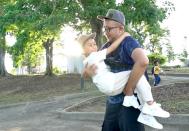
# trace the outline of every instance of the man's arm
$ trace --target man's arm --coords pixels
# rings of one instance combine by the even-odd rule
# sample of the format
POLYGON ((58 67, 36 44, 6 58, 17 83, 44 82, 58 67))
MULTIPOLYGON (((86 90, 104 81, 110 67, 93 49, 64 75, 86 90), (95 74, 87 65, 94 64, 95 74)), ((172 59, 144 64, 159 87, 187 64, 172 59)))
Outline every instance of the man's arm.
POLYGON ((141 48, 138 48, 134 49, 131 56, 135 63, 132 70, 127 83, 124 89, 124 94, 128 96, 134 95, 133 94, 134 90, 138 81, 144 73, 146 69, 149 62, 148 58, 145 54, 143 49, 141 48))
POLYGON ((114 51, 121 43, 124 39, 126 37, 131 35, 127 32, 124 32, 121 36, 110 45, 107 49, 106 55, 107 55, 114 51))

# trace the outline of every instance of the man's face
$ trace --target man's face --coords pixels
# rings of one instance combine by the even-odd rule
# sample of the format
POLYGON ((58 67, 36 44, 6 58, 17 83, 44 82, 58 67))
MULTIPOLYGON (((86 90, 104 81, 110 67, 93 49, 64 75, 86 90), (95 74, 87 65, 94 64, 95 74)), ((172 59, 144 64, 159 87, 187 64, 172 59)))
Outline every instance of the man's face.
POLYGON ((87 56, 91 54, 89 53, 96 52, 97 51, 97 47, 96 43, 94 39, 90 39, 86 41, 83 47, 84 54, 87 56))
POLYGON ((108 41, 112 42, 116 40, 121 34, 123 31, 123 27, 118 23, 112 20, 105 19, 104 22, 103 28, 106 38, 107 36, 108 41))

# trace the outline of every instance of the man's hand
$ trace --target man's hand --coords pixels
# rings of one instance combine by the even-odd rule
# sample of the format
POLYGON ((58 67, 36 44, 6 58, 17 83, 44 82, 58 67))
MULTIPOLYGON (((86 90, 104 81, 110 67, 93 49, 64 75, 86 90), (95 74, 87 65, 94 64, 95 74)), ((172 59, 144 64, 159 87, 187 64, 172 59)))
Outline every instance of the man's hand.
POLYGON ((134 88, 131 88, 127 87, 127 83, 124 90, 124 94, 127 96, 132 96, 134 92, 133 89, 134 88))
POLYGON ((84 69, 83 74, 84 78, 91 77, 95 75, 97 70, 97 66, 94 64, 89 66, 87 63, 84 69))

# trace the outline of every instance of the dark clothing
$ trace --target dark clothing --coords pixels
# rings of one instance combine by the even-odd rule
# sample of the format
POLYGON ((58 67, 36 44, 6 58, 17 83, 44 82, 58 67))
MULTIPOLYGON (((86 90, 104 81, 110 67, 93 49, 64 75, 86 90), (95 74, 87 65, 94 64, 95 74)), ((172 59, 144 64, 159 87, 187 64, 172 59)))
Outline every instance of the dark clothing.
POLYGON ((147 68, 144 74, 148 82, 149 82, 149 78, 147 70, 147 68))
MULTIPOLYGON (((137 122, 137 119, 140 113, 140 111, 139 110, 132 107, 126 107, 122 106, 123 101, 124 97, 124 93, 114 96, 109 96, 107 101, 106 110, 105 116, 102 128, 102 131, 144 131, 144 127, 141 123, 137 122)), ((131 70, 134 64, 134 62, 131 57, 132 51, 136 48, 140 48, 140 46, 138 42, 131 37, 129 36, 124 39, 120 45, 114 52, 107 56, 107 58, 105 61, 106 64, 110 66, 111 71, 115 73, 118 72, 124 71, 131 70)), ((108 47, 109 45, 110 47, 110 43, 106 43, 102 48, 103 49, 108 47)))
MULTIPOLYGON (((123 40, 118 48, 113 52, 108 55, 105 61, 106 64, 110 66, 112 72, 115 72, 113 73, 124 71, 131 70, 134 64, 134 62, 132 58, 131 59, 132 51, 136 48, 141 48, 141 47, 137 41, 135 40, 130 36, 127 37, 123 40), (111 63, 118 63, 118 65, 117 66, 107 62, 109 60, 114 61, 111 63), (121 66, 119 65, 125 65, 124 69, 122 66, 121 66)), ((109 47, 111 43, 107 43, 101 48, 103 49, 109 47)))
POLYGON ((102 131, 144 131, 144 127, 141 123, 137 122, 137 119, 140 113, 140 111, 135 109, 136 108, 130 107, 123 107, 121 103, 119 104, 111 104, 107 102, 106 108, 106 112, 102 129, 102 131))
POLYGON ((159 75, 158 74, 154 74, 155 81, 154 82, 154 86, 156 86, 160 83, 161 79, 159 75))
MULTIPOLYGON (((131 70, 134 64, 134 62, 132 58, 131 59, 132 51, 137 48, 142 48, 136 40, 134 40, 130 35, 123 40, 118 48, 113 52, 108 55, 105 61, 106 64, 110 66, 111 72, 117 73, 118 72, 131 70), (108 62, 106 62, 111 60, 113 62, 109 63, 108 62), (112 64, 110 63, 120 63, 118 64, 112 64), (121 66, 118 65, 125 65, 125 67, 121 66)), ((109 102, 113 104, 122 102, 125 95, 121 94, 120 95, 112 96, 111 95, 108 99, 109 102)), ((107 43, 101 48, 103 49, 109 47, 111 43, 107 43)))

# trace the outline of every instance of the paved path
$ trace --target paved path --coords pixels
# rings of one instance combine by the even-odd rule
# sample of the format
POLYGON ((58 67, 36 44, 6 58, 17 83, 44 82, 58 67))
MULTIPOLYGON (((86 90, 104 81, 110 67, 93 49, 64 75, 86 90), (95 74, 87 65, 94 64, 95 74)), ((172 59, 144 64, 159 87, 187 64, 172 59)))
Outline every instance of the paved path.
MULTIPOLYGON (((81 94, 78 98, 73 96, 69 98, 70 97, 57 97, 49 99, 45 101, 35 102, 26 103, 14 106, 6 107, 0 107, 0 131, 100 131, 101 127, 101 121, 98 122, 94 121, 71 121, 65 120, 58 118, 58 114, 54 112, 59 109, 63 109, 71 105, 82 101, 91 97, 91 95, 85 95, 81 94)), ((189 77, 180 77, 162 76, 162 83, 160 84, 166 84, 171 83, 177 81, 188 81, 189 77)))
MULTIPOLYGON (((75 96, 65 99, 65 97, 58 97, 46 101, 34 102, 12 106, 6 107, 0 107, 0 131, 77 131, 96 131, 100 130, 101 124, 101 122, 87 121, 89 122, 77 121, 73 121, 63 120, 59 118, 56 112, 56 110, 61 109, 63 109, 73 104, 75 104, 91 97, 92 95, 85 95, 81 94, 76 97, 75 96)), ((93 94, 98 94, 96 93, 92 93, 93 94)))

